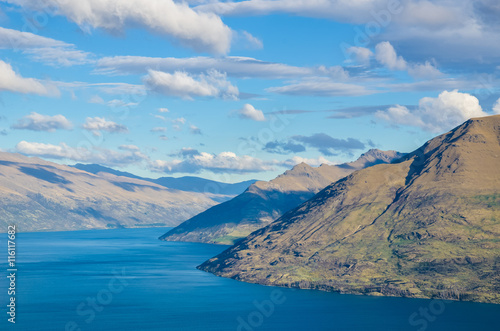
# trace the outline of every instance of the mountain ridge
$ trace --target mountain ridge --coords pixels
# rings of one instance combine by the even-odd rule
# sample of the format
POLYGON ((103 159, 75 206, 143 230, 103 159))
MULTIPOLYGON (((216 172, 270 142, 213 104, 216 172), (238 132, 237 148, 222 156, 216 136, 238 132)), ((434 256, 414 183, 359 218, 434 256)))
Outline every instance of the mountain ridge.
POLYGON ((258 230, 220 254, 202 264, 197 268, 222 276, 259 284, 316 289, 347 293, 461 300, 500 303, 500 115, 469 120, 451 131, 430 140, 421 147, 392 164, 382 164, 357 171, 325 188, 314 197, 267 226, 258 230))
POLYGON ((255 230, 272 222, 284 213, 310 198, 327 185, 345 176, 359 168, 400 158, 403 154, 393 151, 381 151, 373 149, 361 155, 359 159, 353 162, 344 164, 340 166, 324 164, 318 167, 314 168, 304 163, 299 164, 270 181, 258 181, 251 185, 246 191, 232 199, 219 205, 215 206, 184 222, 161 237, 160 240, 197 242, 223 244, 231 244, 249 234, 255 230))
POLYGON ((46 231, 100 229, 122 227, 155 226, 175 226, 186 218, 217 204, 218 195, 193 193, 170 189, 151 182, 105 173, 94 174, 75 168, 50 162, 37 158, 14 153, 0 152, 0 229, 5 232, 9 224, 16 224, 20 231, 46 231))
POLYGON ((190 176, 176 177, 170 177, 150 178, 138 176, 131 173, 117 170, 96 164, 84 164, 79 163, 70 166, 82 170, 96 174, 100 172, 107 172, 119 176, 123 176, 142 180, 152 182, 165 187, 182 191, 204 193, 211 193, 219 195, 227 195, 220 202, 226 201, 235 196, 241 193, 252 184, 258 180, 253 180, 255 179, 234 183, 228 183, 220 182, 199 177, 190 176))

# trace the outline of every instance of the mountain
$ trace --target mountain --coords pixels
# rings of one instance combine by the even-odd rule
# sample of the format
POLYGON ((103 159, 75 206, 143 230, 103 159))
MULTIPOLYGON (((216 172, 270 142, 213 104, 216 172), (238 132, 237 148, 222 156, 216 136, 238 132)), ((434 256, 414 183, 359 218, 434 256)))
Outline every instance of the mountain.
POLYGON ((182 241, 225 244, 231 244, 247 235, 279 218, 282 214, 309 199, 326 186, 356 170, 377 164, 390 162, 395 159, 399 158, 403 155, 394 151, 385 152, 373 149, 362 155, 356 162, 332 166, 324 164, 316 168, 310 166, 304 163, 297 165, 271 181, 258 181, 253 184, 244 192, 231 200, 211 208, 190 219, 163 235, 160 239, 170 241, 182 241))
POLYGON ((258 180, 251 180, 235 183, 225 183, 192 176, 186 176, 178 178, 172 177, 161 177, 156 179, 141 177, 125 172, 106 167, 96 164, 83 164, 79 163, 72 166, 78 169, 86 171, 97 175, 100 172, 110 173, 119 176, 123 176, 131 178, 139 179, 155 183, 162 186, 173 189, 190 192, 211 193, 219 195, 219 202, 226 201, 246 190, 249 186, 258 180))
POLYGON ((394 164, 384 164, 358 171, 328 186, 313 198, 266 227, 256 231, 237 244, 202 264, 199 268, 217 275, 260 284, 317 289, 347 293, 428 298, 438 298, 500 303, 500 115, 469 120, 452 131, 435 138, 394 164))
POLYGON ((184 220, 216 204, 220 195, 180 191, 166 188, 157 184, 142 180, 100 172, 96 175, 79 169, 17 154, 0 152, 0 231, 6 231, 8 224, 16 224, 20 231, 72 230, 148 226, 175 226, 184 220))

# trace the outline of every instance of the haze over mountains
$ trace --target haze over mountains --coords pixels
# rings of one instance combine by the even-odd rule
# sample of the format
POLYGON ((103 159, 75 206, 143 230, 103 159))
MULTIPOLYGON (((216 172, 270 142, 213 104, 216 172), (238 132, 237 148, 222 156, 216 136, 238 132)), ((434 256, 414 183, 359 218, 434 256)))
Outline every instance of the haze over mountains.
POLYGON ((500 115, 469 120, 452 131, 435 138, 394 164, 382 164, 358 171, 328 186, 310 200, 211 259, 202 264, 199 268, 217 275, 260 284, 318 289, 351 293, 413 297, 432 297, 500 303, 500 115))
POLYGON ((309 199, 326 186, 331 183, 357 170, 381 163, 389 163, 403 155, 394 151, 383 151, 372 149, 353 162, 333 166, 324 164, 316 168, 310 166, 304 163, 299 164, 271 181, 258 181, 253 184, 244 192, 231 200, 211 208, 197 215, 171 230, 159 239, 170 241, 184 241, 223 244, 231 244, 247 235, 279 218, 282 214, 309 199))
POLYGON ((148 181, 172 189, 190 192, 207 193, 212 193, 216 198, 218 202, 226 201, 246 190, 251 185, 258 180, 251 180, 235 183, 227 183, 219 182, 198 177, 186 176, 177 178, 173 177, 162 177, 155 179, 142 177, 126 172, 116 170, 96 164, 81 164, 79 163, 72 166, 78 169, 86 171, 95 174, 102 172, 109 173, 119 176, 123 176, 148 181))
POLYGON ((168 188, 148 181, 101 172, 94 174, 71 167, 17 154, 0 152, 0 230, 6 231, 8 224, 16 224, 19 231, 76 230, 147 226, 174 226, 188 218, 218 203, 217 200, 228 197, 222 195, 181 191, 168 188))

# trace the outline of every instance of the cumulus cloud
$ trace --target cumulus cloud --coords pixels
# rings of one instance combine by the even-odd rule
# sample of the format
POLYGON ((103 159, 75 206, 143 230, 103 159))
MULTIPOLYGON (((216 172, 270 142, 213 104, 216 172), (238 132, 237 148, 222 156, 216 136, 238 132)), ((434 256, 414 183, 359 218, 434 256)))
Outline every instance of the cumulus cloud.
POLYGON ((356 61, 356 62, 362 65, 367 66, 370 64, 370 60, 371 58, 374 54, 370 49, 363 47, 352 46, 347 49, 347 54, 353 54, 356 61))
POLYGON ((149 70, 148 75, 144 78, 144 82, 149 89, 158 93, 171 96, 179 97, 184 99, 191 100, 195 97, 215 97, 227 99, 237 99, 239 93, 238 88, 234 86, 226 79, 226 75, 215 70, 210 70, 205 74, 200 74, 195 77, 185 72, 177 71, 172 74, 160 71, 149 70))
POLYGON ((118 124, 112 121, 108 121, 104 118, 96 117, 93 118, 87 117, 85 122, 82 127, 87 131, 91 131, 94 135, 99 136, 103 133, 100 131, 105 131, 111 133, 128 133, 128 129, 126 126, 118 124))
POLYGON ((13 129, 20 129, 36 131, 42 131, 53 132, 59 129, 69 130, 72 128, 72 124, 67 118, 62 115, 56 115, 52 116, 39 114, 33 111, 31 114, 25 116, 19 120, 10 127, 13 129))
POLYGON ((224 152, 217 154, 212 154, 204 152, 198 153, 193 153, 193 150, 186 150, 182 159, 176 159, 169 161, 159 160, 151 161, 150 166, 151 170, 156 172, 173 173, 198 173, 204 170, 216 173, 249 173, 273 170, 273 162, 264 161, 247 155, 239 156, 232 152, 224 152))
POLYGON ((449 130, 467 120, 473 117, 479 117, 488 116, 488 113, 484 112, 481 107, 477 98, 467 93, 461 93, 456 90, 451 91, 444 91, 436 98, 426 97, 421 99, 417 108, 412 110, 405 106, 397 105, 391 107, 384 111, 377 111, 376 116, 394 124, 416 126, 428 131, 439 133, 449 130))
MULTIPOLYGON (((407 71, 412 76, 418 78, 437 78, 443 75, 435 66, 428 61, 421 63, 408 63, 402 56, 398 55, 392 44, 387 41, 376 44, 374 56, 378 62, 390 70, 401 71, 407 71)), ((369 49, 361 47, 357 47, 357 52, 360 53, 364 51, 367 57, 369 49)))
POLYGON ((241 118, 246 119, 250 119, 256 121, 265 121, 266 119, 262 111, 254 108, 255 107, 250 104, 245 104, 243 107, 235 111, 238 115, 241 118))
POLYGON ((168 113, 169 111, 169 109, 167 108, 160 108, 159 107, 158 112, 163 113, 168 113))
POLYGON ((75 45, 44 37, 31 33, 0 27, 0 49, 10 49, 21 50, 26 54, 36 61, 55 66, 67 66, 84 64, 91 62, 90 58, 92 54, 76 49, 75 45))
POLYGON ((63 15, 80 26, 85 31, 89 32, 90 28, 101 28, 114 33, 123 31, 129 27, 141 27, 153 32, 163 35, 197 51, 206 51, 219 54, 228 53, 230 46, 232 32, 230 28, 226 26, 218 16, 212 13, 204 13, 193 10, 187 3, 170 0, 151 0, 146 2, 139 0, 123 0, 118 2, 113 0, 88 0, 72 1, 46 0, 42 2, 35 0, 9 0, 8 2, 37 10, 52 7, 57 8, 56 14, 63 15))
POLYGON ((303 143, 308 146, 318 149, 322 154, 329 156, 335 155, 341 152, 349 152, 353 150, 365 148, 365 144, 358 140, 353 138, 342 139, 334 138, 326 134, 322 133, 318 133, 310 136, 304 136, 300 135, 292 136, 291 139, 303 143))
POLYGON ((25 78, 18 74, 12 69, 11 65, 7 63, 0 60, 0 92, 1 90, 26 94, 34 94, 46 96, 58 96, 60 93, 58 89, 52 84, 47 82, 43 82, 39 80, 32 78, 25 78))
POLYGON ((89 149, 81 147, 76 148, 71 147, 64 143, 57 145, 34 142, 21 141, 16 146, 16 151, 26 155, 42 157, 52 159, 65 159, 78 162, 95 163, 110 166, 121 166, 138 163, 148 159, 148 157, 138 150, 127 150, 124 152, 119 152, 107 149, 97 148, 89 149))
POLYGON ((375 57, 377 61, 384 65, 391 70, 405 70, 407 67, 407 62, 400 56, 398 56, 394 48, 390 43, 386 41, 387 42, 382 42, 376 45, 375 50, 375 57))
POLYGON ((493 113, 496 114, 500 114, 500 97, 496 102, 493 107, 493 113))

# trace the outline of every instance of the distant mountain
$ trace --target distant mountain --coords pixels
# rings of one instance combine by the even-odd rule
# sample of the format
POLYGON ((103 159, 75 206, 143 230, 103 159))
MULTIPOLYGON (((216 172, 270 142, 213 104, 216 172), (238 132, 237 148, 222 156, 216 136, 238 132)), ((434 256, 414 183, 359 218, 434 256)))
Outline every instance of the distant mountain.
POLYGON ((214 205, 221 196, 209 193, 206 194, 169 189, 154 183, 134 178, 119 176, 105 172, 94 174, 71 167, 17 154, 0 152, 0 231, 6 231, 8 224, 16 224, 20 231, 74 230, 148 226, 175 226, 184 220, 214 205))
POLYGON ((452 131, 435 138, 394 164, 382 164, 358 171, 328 186, 313 198, 266 227, 256 231, 219 255, 202 264, 199 268, 223 276, 254 283, 364 294, 465 300, 500 303, 500 115, 469 120, 452 131))
POLYGON ((178 178, 170 177, 161 177, 156 179, 140 177, 127 172, 123 172, 96 164, 83 164, 79 163, 72 166, 78 169, 86 171, 97 175, 99 172, 110 173, 119 176, 123 176, 131 178, 139 179, 155 183, 159 185, 173 189, 190 192, 209 193, 226 196, 227 197, 219 197, 219 201, 221 200, 226 201, 246 190, 249 186, 258 180, 251 180, 230 184, 206 179, 198 177, 186 176, 178 178))
POLYGON ((160 239, 170 241, 185 241, 224 244, 231 244, 278 218, 287 211, 297 206, 310 198, 327 185, 349 174, 355 170, 381 163, 386 163, 401 157, 400 153, 393 151, 385 152, 373 149, 364 154, 355 162, 332 166, 324 164, 316 168, 310 166, 304 163, 300 164, 269 182, 258 181, 253 184, 244 192, 231 200, 211 208, 190 219, 163 235, 160 239))

